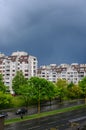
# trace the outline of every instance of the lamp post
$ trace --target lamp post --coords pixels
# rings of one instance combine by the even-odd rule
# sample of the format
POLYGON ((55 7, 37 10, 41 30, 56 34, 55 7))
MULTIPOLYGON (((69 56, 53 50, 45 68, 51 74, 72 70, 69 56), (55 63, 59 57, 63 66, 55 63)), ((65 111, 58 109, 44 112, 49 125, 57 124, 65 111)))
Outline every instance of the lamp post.
POLYGON ((0 130, 4 130, 4 118, 5 116, 4 115, 0 115, 0 130))

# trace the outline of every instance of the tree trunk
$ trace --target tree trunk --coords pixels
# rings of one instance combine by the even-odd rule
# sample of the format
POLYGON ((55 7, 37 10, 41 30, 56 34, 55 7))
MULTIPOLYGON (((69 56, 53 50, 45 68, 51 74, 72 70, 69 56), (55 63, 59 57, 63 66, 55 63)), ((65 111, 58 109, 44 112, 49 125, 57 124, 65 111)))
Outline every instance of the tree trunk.
POLYGON ((60 95, 59 100, 60 98, 60 102, 62 102, 62 99, 60 95))
POLYGON ((85 96, 85 105, 86 103, 86 94, 85 96))
POLYGON ((40 99, 38 99, 38 113, 40 113, 40 99))
POLYGON ((50 99, 50 107, 51 105, 51 97, 50 99))
POLYGON ((40 113, 40 87, 39 85, 38 96, 38 113, 40 113))

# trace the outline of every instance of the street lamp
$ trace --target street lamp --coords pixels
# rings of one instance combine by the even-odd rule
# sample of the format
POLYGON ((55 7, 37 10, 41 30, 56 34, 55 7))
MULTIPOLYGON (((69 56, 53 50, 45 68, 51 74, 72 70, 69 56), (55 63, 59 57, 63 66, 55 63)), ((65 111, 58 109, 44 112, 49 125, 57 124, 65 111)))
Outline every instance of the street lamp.
POLYGON ((0 130, 4 130, 4 118, 5 116, 0 114, 0 130))

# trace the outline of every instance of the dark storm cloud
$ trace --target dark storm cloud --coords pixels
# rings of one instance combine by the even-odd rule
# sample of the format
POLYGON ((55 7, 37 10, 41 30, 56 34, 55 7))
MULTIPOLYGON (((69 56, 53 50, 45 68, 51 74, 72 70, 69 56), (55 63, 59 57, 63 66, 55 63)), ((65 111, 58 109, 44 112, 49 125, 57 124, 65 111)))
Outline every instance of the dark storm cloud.
POLYGON ((13 51, 20 50, 26 51, 31 54, 35 56, 37 56, 38 59, 40 64, 59 63, 57 64, 64 63, 81 62, 86 63, 86 57, 85 59, 86 51, 86 21, 86 11, 85 7, 86 3, 85 0, 55 0, 43 0, 45 1, 39 0, 0 0, 0 51, 9 54, 13 51))

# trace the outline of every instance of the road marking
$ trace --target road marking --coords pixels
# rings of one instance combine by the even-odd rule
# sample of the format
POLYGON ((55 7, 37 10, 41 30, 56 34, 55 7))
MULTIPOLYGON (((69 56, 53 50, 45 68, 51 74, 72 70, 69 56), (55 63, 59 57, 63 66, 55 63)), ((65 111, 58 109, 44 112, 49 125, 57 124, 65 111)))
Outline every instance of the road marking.
POLYGON ((47 123, 49 124, 58 123, 56 122, 58 121, 54 121, 52 122, 47 123))
POLYGON ((50 130, 56 130, 56 128, 50 128, 50 130))
POLYGON ((39 128, 41 126, 35 126, 27 129, 30 130, 35 128, 39 128))
POLYGON ((28 123, 23 124, 25 123, 22 123, 22 126, 26 126, 32 124, 31 122, 26 122, 28 123))

